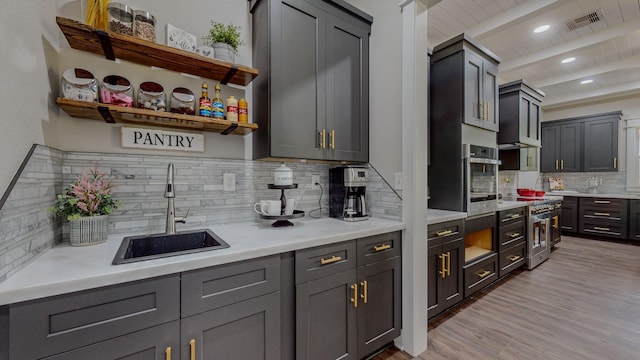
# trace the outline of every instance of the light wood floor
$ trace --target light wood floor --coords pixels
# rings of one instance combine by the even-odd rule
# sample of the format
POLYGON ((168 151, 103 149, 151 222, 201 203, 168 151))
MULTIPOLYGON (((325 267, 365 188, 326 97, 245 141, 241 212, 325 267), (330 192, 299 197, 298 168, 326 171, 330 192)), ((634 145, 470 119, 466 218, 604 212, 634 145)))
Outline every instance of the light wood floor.
MULTIPOLYGON (((640 246, 620 243, 563 236, 550 258, 532 271, 522 270, 480 292, 470 301, 466 300, 450 312, 430 322, 428 334, 428 350, 415 359, 420 360, 452 359, 495 360, 507 359, 528 360, 640 360, 640 246)), ((405 353, 392 349, 378 356, 374 360, 399 360, 412 359, 405 353)))

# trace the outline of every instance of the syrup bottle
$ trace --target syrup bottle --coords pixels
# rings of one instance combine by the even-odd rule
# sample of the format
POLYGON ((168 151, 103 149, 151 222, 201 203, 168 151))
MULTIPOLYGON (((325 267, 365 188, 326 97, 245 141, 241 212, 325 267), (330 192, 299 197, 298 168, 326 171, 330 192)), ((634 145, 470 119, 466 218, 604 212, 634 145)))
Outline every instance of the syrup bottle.
POLYGON ((202 94, 199 101, 199 115, 202 116, 207 117, 211 117, 211 102, 208 96, 208 86, 207 84, 203 82, 202 85, 202 94))
POLYGON ((220 92, 221 89, 219 84, 216 84, 215 89, 215 96, 212 103, 212 117, 218 119, 224 119, 224 106, 223 101, 221 97, 220 92))

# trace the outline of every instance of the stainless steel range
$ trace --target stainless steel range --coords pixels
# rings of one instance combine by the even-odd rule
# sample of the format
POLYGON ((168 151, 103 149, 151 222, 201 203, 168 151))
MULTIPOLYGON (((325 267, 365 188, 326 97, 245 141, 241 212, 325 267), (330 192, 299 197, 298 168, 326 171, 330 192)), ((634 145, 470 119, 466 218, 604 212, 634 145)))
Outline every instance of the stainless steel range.
POLYGON ((534 200, 529 202, 528 210, 529 214, 528 233, 527 269, 531 270, 549 258, 550 254, 552 237, 552 213, 561 200, 534 200))

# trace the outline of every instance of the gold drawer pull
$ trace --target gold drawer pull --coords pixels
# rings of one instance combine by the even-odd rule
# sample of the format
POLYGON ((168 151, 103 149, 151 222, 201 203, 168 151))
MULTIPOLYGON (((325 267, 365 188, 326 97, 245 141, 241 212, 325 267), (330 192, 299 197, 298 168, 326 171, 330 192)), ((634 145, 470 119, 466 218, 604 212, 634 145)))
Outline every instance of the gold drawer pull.
POLYGON ((171 347, 167 347, 165 351, 165 359, 167 360, 171 360, 171 351, 172 351, 171 347))
POLYGON ((597 216, 608 216, 606 217, 610 216, 610 213, 594 212, 594 215, 597 216))
POLYGON ((512 219, 515 219, 520 217, 523 215, 519 214, 513 214, 509 217, 512 219))
POLYGON ((481 273, 477 274, 477 275, 480 279, 484 278, 492 273, 490 272, 492 271, 486 270, 481 273))
POLYGON ((436 235, 439 236, 443 236, 448 235, 453 233, 453 231, 451 230, 442 230, 444 231, 440 231, 436 232, 436 235))
POLYGON ((594 227, 595 230, 606 231, 610 231, 610 228, 600 227, 594 227))
POLYGON ((380 245, 374 246, 374 250, 377 252, 389 249, 391 248, 391 245, 389 244, 382 244, 384 245, 380 245))
POLYGON ((353 284, 352 283, 351 288, 353 292, 353 297, 349 300, 353 303, 353 307, 356 308, 357 308, 358 304, 358 286, 357 284, 353 284))
POLYGON ((594 203, 599 204, 610 204, 611 202, 607 200, 594 200, 594 203))
POLYGON ((337 262, 342 260, 342 257, 333 255, 332 257, 328 259, 322 258, 320 260, 321 265, 325 265, 337 262))
POLYGON ((510 256, 509 259, 512 262, 514 262, 520 259, 522 257, 518 255, 512 255, 514 256, 510 256))
POLYGON ((515 233, 513 233, 509 235, 511 238, 516 238, 520 236, 521 234, 517 232, 515 233))
POLYGON ((195 339, 191 339, 189 342, 190 356, 190 360, 195 360, 196 356, 196 343, 195 339))

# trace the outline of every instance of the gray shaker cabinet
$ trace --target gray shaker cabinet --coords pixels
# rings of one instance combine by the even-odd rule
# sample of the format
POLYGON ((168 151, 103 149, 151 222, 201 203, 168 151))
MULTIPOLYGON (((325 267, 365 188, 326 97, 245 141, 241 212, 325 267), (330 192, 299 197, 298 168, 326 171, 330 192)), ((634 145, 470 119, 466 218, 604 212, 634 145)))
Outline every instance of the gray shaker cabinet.
POLYGON ((437 125, 455 121, 497 132, 499 128, 498 79, 498 70, 499 58, 464 33, 435 47, 431 61, 430 75, 431 79, 430 88, 431 120, 437 125))
POLYGON ((340 1, 272 0, 256 0, 251 2, 251 11, 253 15, 253 64, 262 73, 255 81, 253 111, 260 127, 253 135, 254 158, 296 158, 368 162, 369 37, 372 18, 356 9, 340 1))

